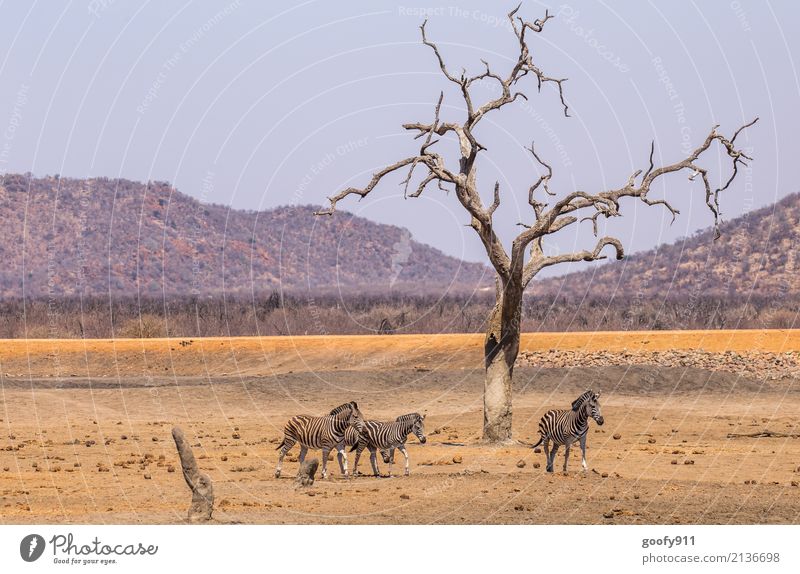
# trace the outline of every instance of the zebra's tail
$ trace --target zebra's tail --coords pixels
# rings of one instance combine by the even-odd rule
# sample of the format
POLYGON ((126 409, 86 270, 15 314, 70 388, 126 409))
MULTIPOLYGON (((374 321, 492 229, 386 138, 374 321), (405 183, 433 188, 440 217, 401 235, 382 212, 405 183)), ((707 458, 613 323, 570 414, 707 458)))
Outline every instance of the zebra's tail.
POLYGON ((531 448, 535 448, 541 445, 545 437, 540 435, 540 438, 538 442, 531 447, 531 448))
POLYGON ((275 450, 279 450, 284 447, 284 446, 286 442, 285 436, 281 443, 277 446, 275 450))

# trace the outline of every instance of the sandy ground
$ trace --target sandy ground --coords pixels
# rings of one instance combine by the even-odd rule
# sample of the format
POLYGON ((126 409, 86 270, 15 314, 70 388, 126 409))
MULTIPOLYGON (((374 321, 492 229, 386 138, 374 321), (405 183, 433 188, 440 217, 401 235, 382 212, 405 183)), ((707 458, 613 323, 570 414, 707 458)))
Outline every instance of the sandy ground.
MULTIPOLYGON (((538 418, 549 408, 564 407, 588 386, 601 389, 605 426, 589 428, 588 473, 580 472, 580 456, 573 450, 568 475, 544 473, 544 456, 521 444, 493 448, 480 443, 482 384, 479 336, 439 336, 228 339, 121 341, 0 341, 0 426, 0 514, 2 523, 170 523, 184 520, 189 498, 170 433, 172 426, 181 425, 194 446, 202 469, 214 479, 217 500, 216 521, 232 523, 798 523, 800 510, 800 439, 800 389, 791 381, 762 381, 688 368, 618 367, 563 369, 517 368, 514 431, 519 442, 536 442, 538 418), (303 492, 294 489, 292 476, 298 465, 289 455, 281 480, 273 479, 277 444, 287 417, 300 413, 321 414, 347 400, 357 400, 367 418, 388 419, 410 411, 426 412, 427 445, 410 438, 411 477, 342 479, 332 462, 332 477, 303 492), (779 435, 759 438, 728 436, 766 431, 779 435)), ((715 332, 537 335, 525 337, 522 348, 636 349, 701 348, 708 350, 800 350, 800 336, 794 331, 715 332)), ((369 470, 366 456, 359 469, 369 470)))

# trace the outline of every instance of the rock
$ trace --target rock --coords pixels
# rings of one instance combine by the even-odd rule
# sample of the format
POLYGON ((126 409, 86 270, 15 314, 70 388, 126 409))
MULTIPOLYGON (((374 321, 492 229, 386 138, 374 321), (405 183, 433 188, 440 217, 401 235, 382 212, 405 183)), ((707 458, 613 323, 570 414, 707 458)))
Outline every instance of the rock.
POLYGON ((679 464, 677 463, 679 462, 675 459, 673 459, 670 464, 675 465, 679 464))
POLYGON ((532 465, 533 468, 536 469, 540 468, 540 466, 541 466, 539 462, 534 462, 532 465))
POLYGON ((791 486, 796 487, 798 487, 798 481, 791 481, 791 486))
POLYGON ((602 478, 607 478, 609 476, 607 472, 603 472, 601 475, 602 478))
POLYGON ((526 462, 523 460, 519 460, 516 464, 517 468, 523 468, 526 466, 526 462))
POLYGON ((146 473, 143 475, 144 479, 149 480, 152 478, 150 474, 146 473))
POLYGON ((609 519, 613 518, 614 517, 614 513, 612 512, 605 512, 603 515, 604 518, 609 519))
POLYGON ((690 459, 686 459, 688 460, 684 460, 684 465, 694 465, 695 463, 695 461, 690 459))
POLYGON ((402 494, 401 493, 400 498, 404 500, 409 500, 410 498, 410 496, 406 494, 402 494))
POLYGON ((456 455, 452 458, 452 462, 455 464, 461 464, 463 461, 463 459, 461 455, 456 455))
POLYGON ((654 444, 656 443, 656 439, 652 438, 649 438, 647 442, 650 444, 654 444))
POLYGON ((615 440, 620 440, 622 437, 623 436, 619 433, 615 433, 612 438, 615 440))
POLYGON ((533 449, 533 451, 534 453, 539 454, 543 451, 542 450, 540 447, 537 447, 533 449))
POLYGON ((233 433, 232 436, 233 439, 240 439, 241 437, 242 436, 238 433, 233 433))

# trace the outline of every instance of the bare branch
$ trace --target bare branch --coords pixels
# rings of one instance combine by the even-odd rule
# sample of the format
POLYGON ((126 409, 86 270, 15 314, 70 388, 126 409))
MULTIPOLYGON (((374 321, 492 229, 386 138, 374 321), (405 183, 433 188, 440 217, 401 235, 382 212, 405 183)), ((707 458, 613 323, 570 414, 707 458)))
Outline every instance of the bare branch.
POLYGON ((406 158, 380 170, 374 174, 366 187, 362 188, 349 187, 338 194, 328 198, 330 205, 327 209, 315 211, 314 215, 332 215, 335 211, 337 203, 349 195, 357 195, 362 198, 369 194, 385 176, 405 166, 424 159, 419 156, 406 158))
MULTIPOLYGON (((426 139, 420 149, 419 155, 412 163, 406 178, 400 185, 404 185, 404 197, 407 197, 408 188, 415 168, 419 162, 419 158, 426 155, 427 148, 435 144, 438 140, 432 141, 432 137, 438 125, 441 106, 443 99, 443 92, 441 92, 435 108, 434 120, 428 129, 426 139)), ((427 183, 433 179, 426 178, 424 184, 419 187, 417 192, 411 196, 418 197, 421 193, 427 183)))
POLYGON ((547 169, 547 174, 539 177, 539 179, 529 188, 529 203, 533 206, 534 204, 533 195, 540 185, 543 185, 544 192, 551 196, 557 195, 549 190, 549 182, 552 177, 553 173, 552 167, 541 159, 539 155, 535 152, 533 141, 530 148, 527 148, 531 153, 537 162, 543 167, 547 169))
POLYGON ((493 202, 487 210, 489 215, 492 216, 500 204, 499 186, 499 182, 495 183, 493 198, 493 202))
POLYGON ((545 256, 541 255, 541 248, 538 249, 538 254, 533 256, 525 267, 522 280, 525 287, 541 269, 554 265, 571 262, 588 261, 594 261, 606 259, 608 257, 600 254, 606 246, 610 246, 614 247, 616 259, 620 260, 624 258, 624 249, 621 243, 618 239, 611 237, 604 237, 599 239, 595 247, 592 251, 585 250, 571 253, 561 254, 553 256, 545 256))

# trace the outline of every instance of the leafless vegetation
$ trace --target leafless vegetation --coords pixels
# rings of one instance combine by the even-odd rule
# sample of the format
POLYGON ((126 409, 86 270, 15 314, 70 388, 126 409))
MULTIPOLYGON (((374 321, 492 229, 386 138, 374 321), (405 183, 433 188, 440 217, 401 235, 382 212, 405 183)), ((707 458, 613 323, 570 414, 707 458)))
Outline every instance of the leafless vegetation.
MULTIPOLYGON (((0 326, 0 338, 126 338, 279 335, 391 334, 484 332, 486 327, 487 314, 494 304, 494 294, 438 296, 354 295, 345 299, 335 295, 306 296, 272 294, 254 299, 234 297, 194 298, 121 298, 110 302, 103 298, 28 301, 24 306, 21 300, 0 301, 0 313, 5 319, 0 326)), ((522 307, 522 332, 646 330, 793 328, 798 326, 800 298, 775 295, 766 297, 724 296, 685 297, 662 300, 626 298, 525 297, 522 307)))

